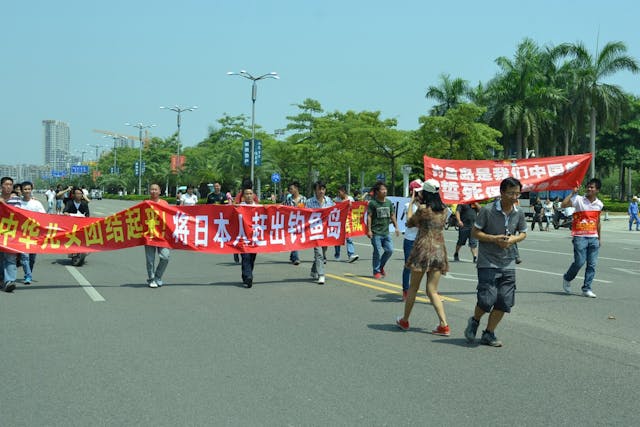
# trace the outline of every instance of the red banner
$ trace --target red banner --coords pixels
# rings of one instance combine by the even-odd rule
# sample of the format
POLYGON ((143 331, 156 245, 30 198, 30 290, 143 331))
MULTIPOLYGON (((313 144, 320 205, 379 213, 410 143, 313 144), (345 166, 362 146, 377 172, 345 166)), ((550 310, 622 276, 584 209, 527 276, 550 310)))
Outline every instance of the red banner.
POLYGON ((306 249, 318 246, 342 245, 346 235, 358 236, 366 233, 364 218, 366 202, 340 203, 333 207, 321 209, 309 209, 280 205, 238 206, 218 205, 176 206, 145 201, 125 210, 104 218, 90 218, 36 213, 0 203, 0 251, 19 253, 75 253, 114 250, 147 244, 181 250, 191 250, 210 253, 240 253, 276 252, 306 249))
POLYGON ((171 163, 170 161, 171 172, 174 173, 183 169, 186 157, 183 155, 171 155, 171 163))
POLYGON ((523 192, 533 191, 562 190, 571 189, 580 185, 588 169, 592 157, 591 153, 578 155, 493 161, 489 160, 452 160, 431 158, 424 155, 424 165, 425 179, 433 178, 440 182, 440 194, 442 201, 448 204, 459 203, 468 203, 498 197, 500 193, 499 189, 501 181, 508 177, 513 177, 521 181, 523 192))

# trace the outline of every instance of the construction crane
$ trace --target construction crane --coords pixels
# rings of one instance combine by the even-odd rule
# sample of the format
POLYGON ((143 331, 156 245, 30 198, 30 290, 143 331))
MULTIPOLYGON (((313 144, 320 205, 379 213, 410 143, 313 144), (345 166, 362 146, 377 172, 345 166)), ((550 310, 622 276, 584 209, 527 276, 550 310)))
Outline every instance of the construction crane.
MULTIPOLYGON (((139 140, 139 136, 124 135, 120 133, 111 131, 95 129, 93 129, 93 132, 104 134, 109 136, 116 137, 124 138, 132 140, 137 141, 139 140)), ((143 137, 143 141, 145 145, 145 146, 149 144, 150 141, 149 134, 148 130, 145 130, 145 136, 143 137)))

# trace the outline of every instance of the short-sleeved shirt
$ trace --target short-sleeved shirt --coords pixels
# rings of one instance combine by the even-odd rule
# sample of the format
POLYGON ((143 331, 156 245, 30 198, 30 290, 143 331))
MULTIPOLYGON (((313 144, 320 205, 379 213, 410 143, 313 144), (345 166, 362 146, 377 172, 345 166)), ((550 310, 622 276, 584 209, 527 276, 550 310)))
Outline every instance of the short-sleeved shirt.
POLYGON ((375 235, 385 236, 389 234, 389 225, 391 221, 391 217, 394 213, 394 205, 390 200, 385 198, 385 199, 382 203, 374 198, 369 201, 367 210, 368 214, 371 219, 371 232, 375 235))
MULTIPOLYGON (((508 234, 513 235, 517 232, 523 233, 527 231, 527 227, 523 210, 515 206, 507 216, 502 209, 500 199, 483 207, 480 211, 476 219, 474 226, 485 233, 491 235, 503 235, 508 234)), ((513 246, 504 249, 493 243, 480 241, 477 264, 477 268, 488 268, 515 269, 515 263, 516 253, 513 246)))
POLYGON ((463 223, 463 228, 468 228, 470 229, 473 225, 477 216, 477 212, 468 204, 459 204, 457 208, 457 212, 459 212, 460 218, 463 223))
POLYGON ((315 196, 310 198, 306 201, 305 207, 310 208, 324 208, 334 206, 334 201, 327 197, 324 197, 324 201, 321 203, 315 196))
POLYGON ((219 193, 211 192, 207 197, 207 204, 228 204, 228 199, 227 201, 226 195, 221 192, 219 193))
POLYGON ((192 193, 193 194, 186 193, 181 196, 181 205, 186 206, 193 206, 197 205, 198 201, 198 198, 196 194, 192 193))
POLYGON ((592 203, 587 197, 576 194, 571 198, 571 203, 575 210, 573 214, 572 227, 572 236, 591 237, 598 237, 597 227, 599 222, 599 216, 604 207, 603 203, 597 197, 592 203))

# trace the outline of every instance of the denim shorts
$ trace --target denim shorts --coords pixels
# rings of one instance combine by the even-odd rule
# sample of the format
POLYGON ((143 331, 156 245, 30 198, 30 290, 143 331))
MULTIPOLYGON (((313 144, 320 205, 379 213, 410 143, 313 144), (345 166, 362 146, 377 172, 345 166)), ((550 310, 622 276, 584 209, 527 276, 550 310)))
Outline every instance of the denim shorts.
POLYGON ((457 245, 458 246, 464 246, 468 240, 470 249, 471 248, 476 248, 478 245, 478 240, 474 239, 471 235, 471 228, 463 228, 459 230, 457 245))
POLYGON ((509 314, 515 303, 515 292, 516 288, 515 279, 515 269, 478 268, 477 302, 479 307, 485 312, 489 312, 494 308, 509 314))

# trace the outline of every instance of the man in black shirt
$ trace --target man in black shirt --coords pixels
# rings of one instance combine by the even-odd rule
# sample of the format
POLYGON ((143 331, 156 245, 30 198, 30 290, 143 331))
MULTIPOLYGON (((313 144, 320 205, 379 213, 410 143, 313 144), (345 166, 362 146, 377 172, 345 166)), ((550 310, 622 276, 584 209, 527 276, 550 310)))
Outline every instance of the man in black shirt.
POLYGON ((459 261, 459 251, 461 247, 465 245, 468 239, 470 249, 473 257, 473 262, 476 264, 478 252, 478 241, 471 236, 471 231, 473 226, 480 206, 475 202, 471 204, 462 204, 458 205, 455 215, 458 222, 459 229, 458 232, 458 239, 454 255, 454 261, 459 261))
POLYGON ((207 197, 207 204, 227 204, 229 203, 227 199, 226 195, 221 192, 221 186, 219 182, 215 182, 213 185, 214 191, 210 193, 207 197))

